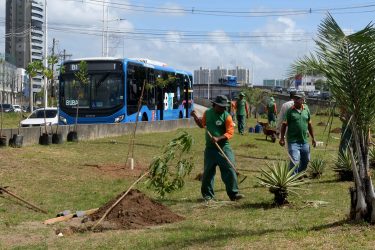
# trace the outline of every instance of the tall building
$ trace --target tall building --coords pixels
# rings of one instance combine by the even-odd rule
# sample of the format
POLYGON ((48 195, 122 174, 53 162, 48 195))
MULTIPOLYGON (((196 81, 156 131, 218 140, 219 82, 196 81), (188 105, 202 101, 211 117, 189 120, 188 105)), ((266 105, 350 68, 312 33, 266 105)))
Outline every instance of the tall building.
POLYGON ((194 84, 205 83, 206 85, 209 81, 210 75, 210 70, 205 68, 200 67, 200 69, 194 71, 194 84))
MULTIPOLYGON (((17 68, 26 68, 31 61, 39 60, 43 60, 44 42, 44 17, 45 13, 44 5, 44 1, 28 0, 6 0, 6 38, 5 45, 6 61, 10 62, 16 65, 17 68)), ((34 92, 39 92, 42 85, 41 77, 33 78, 33 86, 34 92)))
POLYGON ((211 69, 210 72, 211 80, 210 84, 219 84, 221 79, 225 78, 228 73, 227 69, 223 69, 223 68, 218 67, 215 69, 211 69))
POLYGON ((249 84, 251 82, 250 79, 250 70, 245 68, 241 68, 237 66, 235 69, 229 69, 227 74, 237 76, 237 80, 238 84, 243 85, 249 84))
POLYGON ((235 76, 237 79, 237 84, 243 86, 248 85, 248 86, 252 84, 250 78, 250 70, 245 68, 241 68, 237 66, 235 69, 227 69, 218 67, 215 69, 209 69, 200 67, 200 69, 196 70, 194 70, 194 84, 219 84, 222 82, 219 80, 228 78, 228 76, 235 76))

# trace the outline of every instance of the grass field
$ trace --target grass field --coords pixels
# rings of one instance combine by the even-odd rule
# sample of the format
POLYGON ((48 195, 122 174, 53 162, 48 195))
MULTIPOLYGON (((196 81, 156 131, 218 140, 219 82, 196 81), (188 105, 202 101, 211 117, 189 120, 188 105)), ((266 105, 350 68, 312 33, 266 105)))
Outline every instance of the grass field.
POLYGON ((20 113, 16 113, 12 112, 10 113, 3 113, 3 128, 16 128, 21 120, 25 119, 29 114, 30 113, 23 113, 21 114, 25 117, 23 118, 20 113))
MULTIPOLYGON (((84 232, 58 238, 54 230, 64 227, 64 223, 47 226, 42 224, 43 220, 54 217, 57 212, 68 209, 74 211, 100 207, 126 189, 148 165, 160 151, 161 147, 171 140, 179 132, 137 135, 135 150, 135 170, 124 169, 129 136, 49 146, 35 145, 18 149, 8 148, 0 149, 0 178, 1 184, 25 199, 49 211, 48 216, 29 209, 6 194, 0 195, 0 249, 14 248, 21 249, 199 249, 215 248, 228 249, 373 249, 375 244, 375 232, 372 226, 364 223, 356 224, 347 221, 350 200, 348 190, 352 182, 339 182, 331 168, 336 159, 339 134, 331 134, 327 147, 312 148, 312 158, 324 158, 327 162, 327 170, 319 180, 311 180, 299 194, 289 197, 290 205, 282 207, 272 207, 273 195, 265 188, 259 186, 255 177, 259 174, 259 170, 266 167, 266 163, 282 159, 287 160, 286 150, 277 144, 266 141, 264 134, 247 134, 241 137, 237 132, 231 142, 234 150, 238 169, 249 176, 240 186, 241 192, 247 196, 239 202, 229 202, 218 171, 215 186, 217 202, 209 205, 199 201, 200 195, 200 183, 193 178, 203 167, 204 131, 197 128, 187 130, 194 138, 195 142, 193 151, 195 167, 183 190, 169 195, 161 202, 186 219, 182 222, 139 230, 130 230, 105 231, 100 233, 84 232), (325 201, 324 205, 315 201, 325 201)), ((315 126, 319 121, 327 121, 327 117, 316 116, 313 121, 317 140, 327 142, 327 132, 323 133, 324 127, 315 126)), ((153 199, 159 198, 141 182, 136 187, 153 199)), ((340 127, 339 121, 335 120, 331 128, 340 127)), ((251 119, 247 123, 255 126, 255 121, 251 119)))

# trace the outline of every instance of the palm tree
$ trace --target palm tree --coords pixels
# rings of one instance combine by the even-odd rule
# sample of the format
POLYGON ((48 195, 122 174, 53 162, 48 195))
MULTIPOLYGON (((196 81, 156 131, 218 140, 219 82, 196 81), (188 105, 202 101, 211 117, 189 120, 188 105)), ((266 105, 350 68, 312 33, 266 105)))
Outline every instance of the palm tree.
POLYGON ((321 23, 318 30, 318 39, 316 40, 317 50, 315 55, 311 54, 295 62, 292 66, 292 74, 305 71, 308 69, 316 70, 325 76, 327 80, 327 84, 330 89, 338 107, 344 108, 345 112, 345 119, 352 132, 352 143, 349 148, 352 166, 354 181, 354 187, 350 189, 351 195, 351 210, 350 217, 354 220, 363 220, 375 223, 375 194, 369 170, 369 141, 370 137, 369 132, 371 124, 375 121, 375 31, 373 24, 369 24, 363 29, 350 35, 346 35, 336 22, 332 16, 328 15, 321 23))

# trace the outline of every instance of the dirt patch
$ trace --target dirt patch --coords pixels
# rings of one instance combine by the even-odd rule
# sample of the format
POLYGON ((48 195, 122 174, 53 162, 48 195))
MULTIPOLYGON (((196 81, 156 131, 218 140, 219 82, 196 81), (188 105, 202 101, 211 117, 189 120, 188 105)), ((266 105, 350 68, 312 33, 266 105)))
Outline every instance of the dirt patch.
POLYGON ((245 143, 245 144, 240 145, 246 147, 251 148, 258 148, 257 145, 249 143, 245 143))
POLYGON ((104 175, 117 178, 130 177, 138 177, 142 174, 148 169, 148 165, 142 163, 138 163, 134 164, 134 169, 130 169, 130 167, 131 166, 123 164, 111 164, 107 165, 91 164, 84 164, 84 166, 88 166, 93 168, 92 169, 97 171, 100 175, 104 174, 104 175))
POLYGON ((330 131, 332 133, 341 133, 341 128, 335 128, 330 131))
POLYGON ((327 126, 327 123, 322 121, 318 123, 317 122, 317 126, 327 126))
MULTIPOLYGON (((114 207, 101 224, 96 227, 95 231, 111 230, 118 229, 139 229, 152 226, 176 222, 183 220, 183 217, 174 213, 167 207, 149 198, 138 190, 132 189, 121 202, 114 207)), ((69 235, 78 232, 84 232, 91 229, 104 214, 108 208, 112 206, 123 194, 123 192, 114 199, 110 201, 103 206, 96 212, 83 220, 72 220, 69 227, 56 231, 56 234, 62 233, 65 235, 69 235)))

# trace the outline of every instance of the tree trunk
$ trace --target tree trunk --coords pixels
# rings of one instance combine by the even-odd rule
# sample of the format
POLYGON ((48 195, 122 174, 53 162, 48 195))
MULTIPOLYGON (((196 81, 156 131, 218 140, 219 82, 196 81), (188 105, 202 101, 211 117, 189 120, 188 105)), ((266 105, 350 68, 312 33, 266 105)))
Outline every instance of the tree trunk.
POLYGON ((350 124, 353 132, 353 147, 349 148, 352 161, 352 166, 354 181, 354 187, 350 188, 351 205, 350 212, 350 219, 357 221, 365 221, 371 223, 375 223, 375 194, 374 189, 369 171, 368 148, 368 136, 360 131, 356 130, 354 124, 350 124), (357 158, 354 156, 356 154, 357 158))

